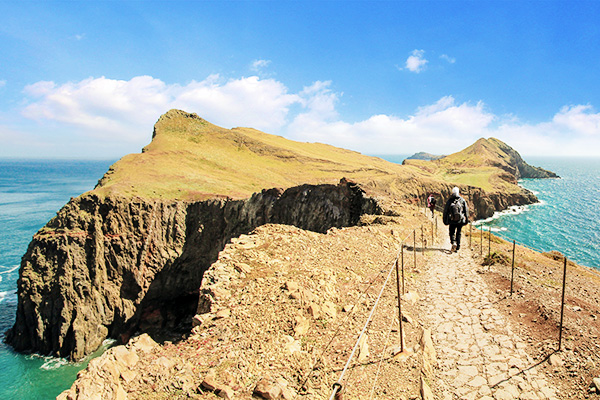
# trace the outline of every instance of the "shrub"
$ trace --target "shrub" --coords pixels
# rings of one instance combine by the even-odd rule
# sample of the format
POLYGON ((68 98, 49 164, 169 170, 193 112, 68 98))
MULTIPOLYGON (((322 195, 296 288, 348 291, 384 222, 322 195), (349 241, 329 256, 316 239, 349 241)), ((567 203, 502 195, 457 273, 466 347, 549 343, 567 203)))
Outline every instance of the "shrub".
POLYGON ((508 256, 505 255, 501 253, 495 251, 490 254, 486 255, 482 263, 483 266, 487 266, 497 264, 508 265, 511 261, 508 256))

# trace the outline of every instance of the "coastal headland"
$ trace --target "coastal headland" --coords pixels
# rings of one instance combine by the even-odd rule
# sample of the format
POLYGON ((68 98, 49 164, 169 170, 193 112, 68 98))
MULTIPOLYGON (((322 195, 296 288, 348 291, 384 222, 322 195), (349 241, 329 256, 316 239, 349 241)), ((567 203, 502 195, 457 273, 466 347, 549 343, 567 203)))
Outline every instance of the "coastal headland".
MULTIPOLYGON (((151 143, 139 154, 129 154, 111 166, 94 190, 71 200, 34 236, 22 261, 18 286, 18 307, 15 325, 7 334, 7 341, 18 351, 35 352, 78 360, 90 354, 109 338, 123 344, 143 332, 162 342, 171 337, 178 337, 178 343, 188 344, 194 316, 194 340, 224 339, 229 345, 226 357, 231 363, 246 361, 246 377, 234 376, 227 388, 242 397, 254 393, 260 370, 247 371, 250 353, 258 363, 261 352, 236 347, 232 331, 257 325, 261 315, 236 315, 236 327, 228 325, 234 304, 252 304, 265 315, 291 299, 296 291, 301 306, 285 307, 280 316, 286 321, 271 328, 266 320, 256 327, 281 346, 299 346, 297 362, 311 362, 299 355, 317 351, 318 338, 302 339, 313 324, 332 324, 348 304, 340 304, 340 284, 367 278, 368 270, 360 270, 392 256, 407 233, 419 225, 430 224, 430 237, 438 228, 418 209, 432 192, 442 204, 454 186, 459 186, 476 220, 513 206, 536 203, 536 196, 516 184, 519 178, 556 178, 554 173, 528 165, 514 149, 496 139, 481 139, 463 151, 433 161, 407 160, 403 165, 322 144, 296 142, 248 128, 223 129, 185 111, 172 110, 161 116, 155 126, 151 143), (306 244, 285 255, 270 255, 268 248, 289 243, 306 244), (267 283, 271 291, 258 300, 250 288, 267 283), (339 268, 346 272, 348 280, 342 279, 339 268), (234 257, 233 250, 249 253, 234 257)), ((181 361, 187 377, 177 390, 196 393, 201 381, 197 365, 181 356, 179 361, 157 358, 174 368, 181 361)), ((115 373, 127 382, 108 386, 136 398, 132 393, 145 391, 132 375, 115 373)), ((285 386, 296 394, 307 388, 287 375, 285 386)), ((144 335, 144 351, 157 352, 154 343, 144 335)), ((135 366, 131 350, 119 362, 135 366)), ((201 373, 226 371, 207 367, 201 373)), ((165 394, 174 388, 164 384, 165 394)), ((198 352, 208 351, 196 343, 198 352)), ((162 350, 173 346, 170 339, 162 350)), ((297 370, 295 380, 303 375, 297 370)))

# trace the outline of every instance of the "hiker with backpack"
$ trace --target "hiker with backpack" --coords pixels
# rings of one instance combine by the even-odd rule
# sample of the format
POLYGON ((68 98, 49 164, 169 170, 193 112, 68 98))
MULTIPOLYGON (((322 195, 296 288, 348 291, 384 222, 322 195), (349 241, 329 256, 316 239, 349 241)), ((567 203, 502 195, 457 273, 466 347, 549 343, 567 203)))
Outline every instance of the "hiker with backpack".
POLYGON ((429 194, 431 195, 427 198, 427 206, 431 211, 432 215, 432 219, 434 216, 434 212, 436 204, 436 200, 433 194, 429 194))
POLYGON ((449 225, 449 235, 452 246, 451 251, 454 252, 460 250, 461 232, 462 227, 468 223, 469 217, 469 210, 466 201, 460 196, 458 187, 453 187, 451 195, 445 205, 443 213, 443 222, 445 225, 449 225))

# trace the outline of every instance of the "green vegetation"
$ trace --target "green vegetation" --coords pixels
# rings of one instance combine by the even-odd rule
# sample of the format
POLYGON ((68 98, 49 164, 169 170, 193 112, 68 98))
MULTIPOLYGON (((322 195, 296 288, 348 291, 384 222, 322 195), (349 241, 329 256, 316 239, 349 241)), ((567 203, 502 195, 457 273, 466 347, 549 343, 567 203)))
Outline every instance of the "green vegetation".
POLYGON ((477 186, 487 191, 505 191, 514 192, 519 190, 515 180, 506 179, 504 170, 498 170, 498 155, 494 153, 498 146, 494 142, 483 139, 463 151, 435 161, 408 160, 407 165, 399 165, 374 157, 320 143, 301 143, 248 128, 225 129, 209 123, 196 115, 177 110, 171 110, 162 116, 155 126, 152 142, 144 148, 141 154, 130 154, 115 163, 103 177, 95 191, 100 196, 115 194, 123 196, 162 199, 199 200, 210 198, 246 198, 262 189, 275 187, 286 188, 303 184, 337 184, 342 177, 358 182, 366 189, 374 193, 398 194, 417 193, 425 185, 444 183, 477 186))

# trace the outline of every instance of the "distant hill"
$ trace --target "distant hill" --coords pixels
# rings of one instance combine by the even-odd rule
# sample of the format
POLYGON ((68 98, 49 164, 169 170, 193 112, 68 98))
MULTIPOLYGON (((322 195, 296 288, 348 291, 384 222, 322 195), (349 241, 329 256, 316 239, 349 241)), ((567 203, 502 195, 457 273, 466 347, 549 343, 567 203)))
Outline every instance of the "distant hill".
POLYGON ((481 138, 472 145, 460 151, 436 160, 429 161, 409 159, 405 160, 404 165, 419 168, 432 175, 436 179, 451 182, 461 183, 482 188, 489 192, 499 192, 514 193, 518 178, 558 178, 555 173, 527 164, 516 150, 496 138, 481 138))
POLYGON ((407 158, 407 159, 428 160, 428 161, 435 160, 445 157, 444 155, 435 155, 425 152, 418 152, 407 158))

